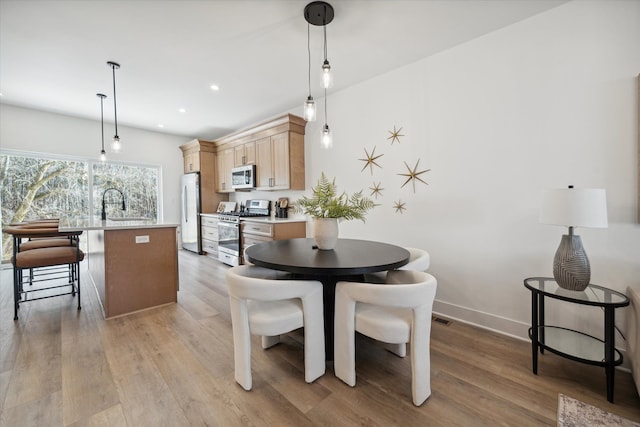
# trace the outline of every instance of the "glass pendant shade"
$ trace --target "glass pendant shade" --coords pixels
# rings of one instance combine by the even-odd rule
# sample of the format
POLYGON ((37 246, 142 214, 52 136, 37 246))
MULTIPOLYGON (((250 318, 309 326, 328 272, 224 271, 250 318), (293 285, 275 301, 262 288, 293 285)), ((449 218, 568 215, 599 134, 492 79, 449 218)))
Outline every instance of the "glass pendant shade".
POLYGON ((101 162, 105 162, 107 158, 106 157, 106 153, 104 149, 102 149, 100 155, 100 160, 101 162))
POLYGON ((316 108, 314 100, 312 96, 308 96, 304 104, 304 117, 305 121, 310 122, 315 121, 316 119, 316 108))
POLYGON ((122 143, 121 145, 120 139, 118 135, 115 135, 113 138, 111 145, 111 149, 114 153, 118 153, 120 152, 122 148, 122 143))
POLYGON ((331 67, 328 60, 325 60, 322 66, 322 85, 324 89, 331 88, 333 85, 333 76, 331 72, 331 67))
POLYGON ((332 147, 333 145, 332 135, 328 125, 326 123, 323 128, 322 134, 321 141, 322 146, 327 149, 332 147))

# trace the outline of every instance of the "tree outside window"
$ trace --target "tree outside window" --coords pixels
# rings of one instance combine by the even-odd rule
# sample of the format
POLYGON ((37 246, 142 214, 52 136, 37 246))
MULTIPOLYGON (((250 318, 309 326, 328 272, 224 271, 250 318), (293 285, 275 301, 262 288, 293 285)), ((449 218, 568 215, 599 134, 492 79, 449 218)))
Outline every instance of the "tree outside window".
MULTIPOLYGON (((155 167, 93 162, 71 159, 37 157, 30 154, 1 152, 0 157, 0 201, 2 226, 38 218, 87 217, 91 214, 99 217, 103 193, 108 187, 115 187, 125 194, 126 212, 116 208, 115 203, 120 202, 120 196, 116 191, 107 193, 110 202, 108 211, 109 217, 120 216, 158 218, 159 168, 155 167)), ((2 234, 2 261, 8 261, 12 255, 12 239, 10 235, 2 234)))

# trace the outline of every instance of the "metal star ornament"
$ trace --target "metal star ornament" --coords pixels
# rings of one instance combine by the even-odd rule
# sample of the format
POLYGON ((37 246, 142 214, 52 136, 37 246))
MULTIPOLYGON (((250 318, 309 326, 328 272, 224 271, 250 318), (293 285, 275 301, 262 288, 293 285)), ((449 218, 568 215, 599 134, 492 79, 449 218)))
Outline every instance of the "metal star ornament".
POLYGON ((431 170, 427 169, 422 171, 417 171, 418 165, 420 159, 418 159, 413 169, 410 168, 406 162, 404 162, 407 169, 409 173, 401 174, 397 174, 399 175, 407 177, 406 181, 402 184, 401 188, 403 188, 408 182, 412 181, 413 189, 414 194, 415 192, 415 184, 416 180, 420 181, 426 185, 429 184, 418 176, 431 170))
POLYGON ((397 200, 399 201, 394 202, 394 208, 396 213, 398 213, 402 214, 404 209, 406 209, 405 205, 406 203, 400 201, 402 200, 397 200))
POLYGON ((377 185, 374 181, 373 186, 374 187, 368 187, 372 190, 370 195, 375 197, 377 199, 379 195, 380 196, 382 195, 382 191, 383 189, 381 186, 381 182, 377 183, 377 185))
POLYGON ((371 154, 369 154, 366 148, 364 149, 366 156, 366 158, 362 158, 358 160, 360 160, 366 162, 362 169, 361 168, 361 172, 365 170, 367 168, 365 167, 370 167, 371 175, 373 175, 373 165, 377 166, 377 167, 381 168, 381 166, 380 165, 376 163, 376 160, 383 156, 383 154, 381 154, 377 156, 375 155, 375 151, 376 147, 374 145, 374 148, 371 154))
POLYGON ((396 140, 399 144, 400 142, 400 137, 405 136, 402 134, 400 134, 402 127, 400 129, 396 130, 396 126, 394 125, 393 131, 387 131, 391 134, 387 139, 389 140, 390 138, 391 142, 391 146, 396 140))

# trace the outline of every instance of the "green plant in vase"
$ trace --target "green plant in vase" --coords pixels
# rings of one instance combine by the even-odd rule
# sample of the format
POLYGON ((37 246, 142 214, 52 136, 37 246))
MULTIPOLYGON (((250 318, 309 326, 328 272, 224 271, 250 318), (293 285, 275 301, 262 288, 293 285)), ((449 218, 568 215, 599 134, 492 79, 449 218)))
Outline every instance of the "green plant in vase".
POLYGON ((312 188, 312 193, 311 197, 303 196, 295 202, 295 212, 301 213, 311 216, 314 220, 314 235, 319 249, 334 250, 338 235, 338 219, 351 220, 357 219, 365 222, 367 212, 377 205, 372 200, 364 196, 361 190, 349 196, 346 192, 339 193, 334 179, 330 181, 323 172, 316 186, 312 188))

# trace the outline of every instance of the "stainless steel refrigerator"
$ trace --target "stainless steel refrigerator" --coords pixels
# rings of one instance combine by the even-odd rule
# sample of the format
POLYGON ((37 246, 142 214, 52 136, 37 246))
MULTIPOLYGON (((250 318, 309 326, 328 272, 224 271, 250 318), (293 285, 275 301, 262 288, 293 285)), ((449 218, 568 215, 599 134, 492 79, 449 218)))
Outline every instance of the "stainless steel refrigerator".
POLYGON ((200 174, 196 172, 183 175, 181 179, 182 199, 181 229, 182 243, 182 247, 187 250, 200 254, 202 253, 200 234, 200 213, 201 209, 200 194, 200 174))

